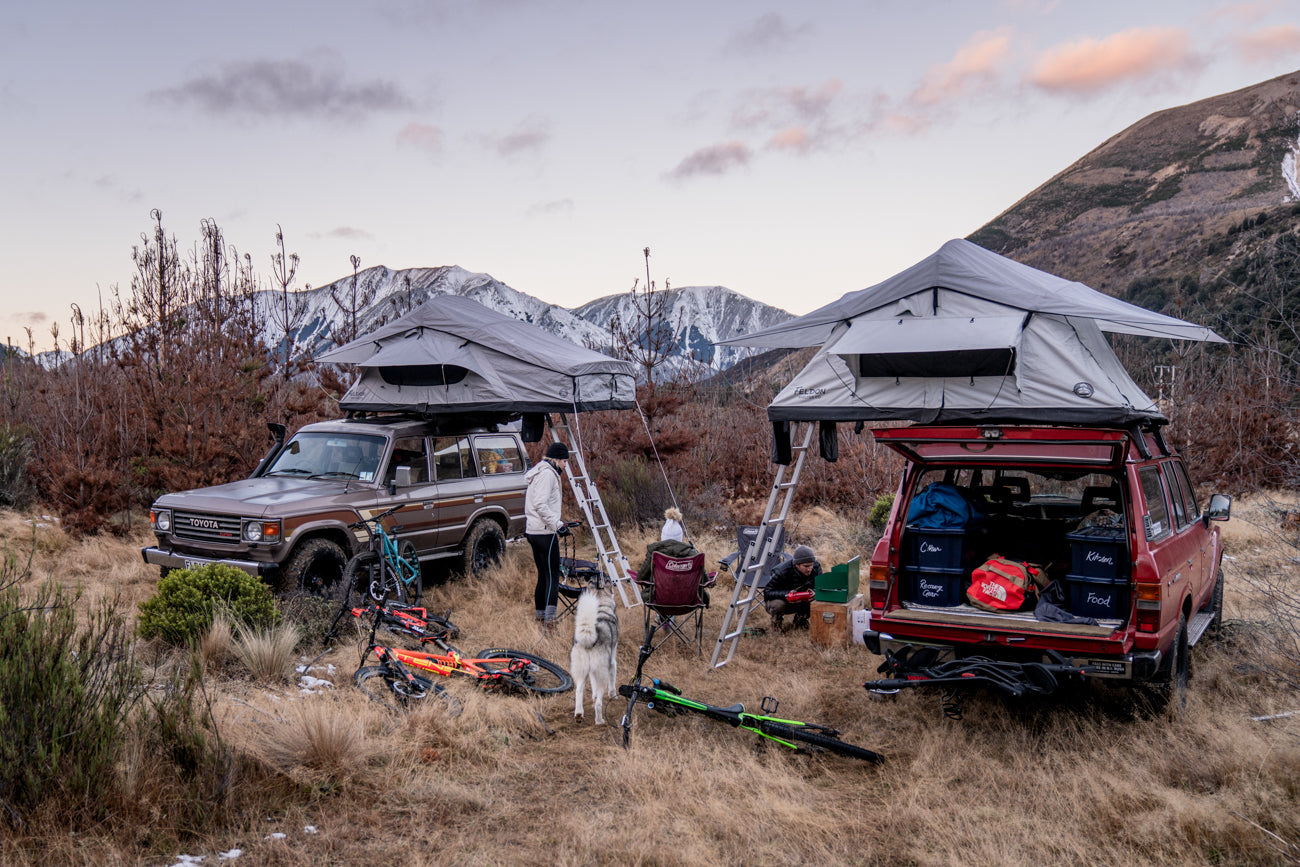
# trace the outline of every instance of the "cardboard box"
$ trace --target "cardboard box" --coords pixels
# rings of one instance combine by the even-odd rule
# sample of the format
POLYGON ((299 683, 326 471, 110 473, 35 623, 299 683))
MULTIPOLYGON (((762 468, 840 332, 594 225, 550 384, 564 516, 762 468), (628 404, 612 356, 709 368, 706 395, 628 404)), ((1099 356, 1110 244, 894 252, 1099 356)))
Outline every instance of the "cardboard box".
POLYGON ((852 612, 865 609, 865 597, 859 593, 846 603, 820 602, 814 600, 810 605, 810 640, 816 645, 823 647, 846 647, 851 639, 852 612))

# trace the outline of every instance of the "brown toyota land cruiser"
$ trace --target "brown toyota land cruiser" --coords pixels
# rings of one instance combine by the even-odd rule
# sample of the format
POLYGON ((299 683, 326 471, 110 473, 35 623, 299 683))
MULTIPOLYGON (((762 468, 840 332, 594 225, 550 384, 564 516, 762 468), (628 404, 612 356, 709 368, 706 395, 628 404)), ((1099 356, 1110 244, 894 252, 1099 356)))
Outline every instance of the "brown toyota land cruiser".
POLYGON ((307 425, 285 443, 283 427, 272 425, 278 440, 250 478, 221 485, 166 494, 153 503, 150 520, 158 543, 141 551, 146 562, 159 566, 164 576, 171 570, 218 561, 261 577, 281 589, 326 593, 340 579, 348 559, 368 546, 367 531, 349 525, 397 505, 394 521, 398 541, 412 543, 421 559, 456 558, 456 567, 474 574, 494 564, 503 553, 506 539, 522 533, 527 457, 519 434, 490 423, 476 427, 461 419, 426 420, 407 414, 367 414, 307 425))

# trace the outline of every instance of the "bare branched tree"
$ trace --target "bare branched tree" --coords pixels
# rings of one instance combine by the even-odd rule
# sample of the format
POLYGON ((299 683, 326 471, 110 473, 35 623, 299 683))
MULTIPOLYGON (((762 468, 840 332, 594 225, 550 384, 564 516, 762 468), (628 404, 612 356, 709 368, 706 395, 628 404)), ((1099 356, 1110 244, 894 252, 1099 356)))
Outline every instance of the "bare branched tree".
POLYGON ((290 287, 294 281, 300 259, 297 253, 286 255, 283 231, 277 223, 276 243, 279 250, 271 255, 273 273, 280 295, 276 304, 271 306, 271 319, 283 332, 283 377, 286 381, 291 378, 296 336, 305 319, 307 307, 305 299, 299 294, 290 292, 290 287))
POLYGON ((348 342, 359 336, 359 321, 361 313, 366 310, 373 301, 376 294, 376 287, 359 287, 358 280, 359 257, 353 254, 350 258, 353 269, 350 292, 340 293, 336 285, 330 289, 330 298, 344 317, 344 323, 335 325, 331 330, 331 338, 338 346, 348 342))
POLYGON ((646 383, 653 389, 655 382, 655 372, 673 353, 680 324, 671 322, 671 289, 666 279, 663 290, 659 290, 651 279, 649 266, 650 248, 646 246, 643 250, 646 266, 646 279, 643 287, 638 288, 640 281, 636 279, 630 291, 631 314, 625 319, 617 313, 611 318, 610 327, 613 337, 615 354, 642 367, 646 383))

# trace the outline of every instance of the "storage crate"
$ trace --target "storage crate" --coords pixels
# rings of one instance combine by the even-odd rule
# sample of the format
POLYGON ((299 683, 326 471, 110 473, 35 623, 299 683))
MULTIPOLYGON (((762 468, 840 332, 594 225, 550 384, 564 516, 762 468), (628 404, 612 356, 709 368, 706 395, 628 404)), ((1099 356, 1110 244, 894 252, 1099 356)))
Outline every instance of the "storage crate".
POLYGON ((907 527, 910 562, 903 564, 923 569, 949 569, 964 568, 974 553, 969 543, 969 529, 964 527, 952 528, 933 528, 907 527))
POLYGON ((1120 528, 1089 527, 1066 535, 1071 550, 1071 574, 1080 576, 1115 580, 1128 579, 1128 562, 1126 532, 1120 528))
POLYGON ((811 642, 821 647, 846 647, 851 639, 853 612, 865 609, 865 597, 861 594, 856 594, 845 603, 812 602, 810 606, 809 629, 811 642))
POLYGON ((845 603, 858 593, 859 581, 859 557, 854 557, 847 563, 835 565, 828 571, 814 577, 814 601, 845 603))
POLYGON ((1073 615, 1106 620, 1121 619, 1128 616, 1129 596, 1129 586, 1127 581, 1095 577, 1077 574, 1066 574, 1065 579, 1068 595, 1068 609, 1073 615))
POLYGON ((969 579, 969 573, 963 569, 930 569, 908 568, 905 572, 905 600, 919 604, 944 607, 953 607, 962 603, 965 589, 969 579))

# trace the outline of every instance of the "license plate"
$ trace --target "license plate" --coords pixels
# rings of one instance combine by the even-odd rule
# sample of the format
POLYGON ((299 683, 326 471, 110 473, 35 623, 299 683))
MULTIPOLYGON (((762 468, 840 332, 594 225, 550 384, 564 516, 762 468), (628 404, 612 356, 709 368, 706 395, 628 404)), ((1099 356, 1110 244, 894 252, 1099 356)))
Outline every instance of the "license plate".
POLYGON ((198 568, 212 562, 208 560, 195 558, 186 558, 184 561, 184 569, 189 570, 198 568))

